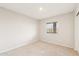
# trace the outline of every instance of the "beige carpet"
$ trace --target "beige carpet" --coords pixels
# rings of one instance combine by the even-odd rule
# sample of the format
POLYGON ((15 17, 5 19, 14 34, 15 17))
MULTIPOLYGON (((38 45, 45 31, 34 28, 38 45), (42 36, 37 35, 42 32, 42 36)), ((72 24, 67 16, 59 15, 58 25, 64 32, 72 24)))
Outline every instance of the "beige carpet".
POLYGON ((47 43, 40 41, 34 43, 33 44, 27 45, 24 46, 10 51, 0 54, 2 56, 75 56, 76 55, 77 57, 78 53, 77 52, 70 48, 65 47, 52 44, 47 43))

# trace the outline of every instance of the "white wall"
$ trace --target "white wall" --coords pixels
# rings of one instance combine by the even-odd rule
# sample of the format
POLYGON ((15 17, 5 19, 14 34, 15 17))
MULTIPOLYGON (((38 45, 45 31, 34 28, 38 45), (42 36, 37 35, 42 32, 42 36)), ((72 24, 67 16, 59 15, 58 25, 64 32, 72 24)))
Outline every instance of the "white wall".
POLYGON ((21 14, 15 13, 11 11, 9 11, 3 8, 0 8, 0 52, 5 51, 9 49, 14 48, 20 46, 24 44, 26 44, 32 41, 34 41, 38 39, 38 21, 29 19, 25 16, 24 15, 22 16, 21 14))
POLYGON ((79 14, 77 17, 76 15, 79 10, 79 4, 77 4, 75 11, 75 51, 76 49, 79 53, 79 14))
POLYGON ((51 43, 59 45, 68 47, 73 48, 74 46, 74 29, 73 31, 74 27, 74 22, 73 13, 67 13, 69 14, 59 15, 61 16, 56 16, 50 19, 41 20, 40 23, 40 31, 41 29, 40 34, 40 39, 49 43, 51 43), (49 22, 55 22, 53 21, 57 21, 57 33, 55 34, 47 34, 46 31, 46 23, 49 22))

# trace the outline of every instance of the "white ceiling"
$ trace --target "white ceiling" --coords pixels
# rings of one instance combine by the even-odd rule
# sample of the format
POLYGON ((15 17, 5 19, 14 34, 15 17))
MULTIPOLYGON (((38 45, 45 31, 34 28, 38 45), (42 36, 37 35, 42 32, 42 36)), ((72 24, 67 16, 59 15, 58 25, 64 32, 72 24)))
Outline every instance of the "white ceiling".
POLYGON ((5 4, 0 4, 0 6, 11 10, 14 11, 18 12, 30 17, 30 18, 41 19, 49 17, 58 15, 70 12, 72 12, 74 8, 75 4, 71 3, 48 3, 50 4, 46 3, 48 4, 44 3, 43 4, 41 3, 36 3, 38 4, 34 3, 9 3, 11 4, 7 3, 3 3, 5 4))

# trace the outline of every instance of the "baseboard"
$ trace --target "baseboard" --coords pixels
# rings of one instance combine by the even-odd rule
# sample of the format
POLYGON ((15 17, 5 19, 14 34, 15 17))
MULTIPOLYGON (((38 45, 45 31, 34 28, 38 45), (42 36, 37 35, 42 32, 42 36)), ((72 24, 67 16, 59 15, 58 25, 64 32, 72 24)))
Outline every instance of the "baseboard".
POLYGON ((78 52, 79 55, 79 49, 75 48, 74 50, 78 52))
POLYGON ((13 50, 14 49, 21 47, 25 45, 26 45, 36 42, 38 40, 31 40, 27 42, 23 42, 19 44, 18 44, 7 49, 5 49, 1 51, 0 52, 1 53, 2 53, 13 50))
POLYGON ((65 47, 75 49, 73 47, 65 46, 57 43, 53 43, 45 40, 40 40, 47 43, 48 43, 57 45, 65 47))

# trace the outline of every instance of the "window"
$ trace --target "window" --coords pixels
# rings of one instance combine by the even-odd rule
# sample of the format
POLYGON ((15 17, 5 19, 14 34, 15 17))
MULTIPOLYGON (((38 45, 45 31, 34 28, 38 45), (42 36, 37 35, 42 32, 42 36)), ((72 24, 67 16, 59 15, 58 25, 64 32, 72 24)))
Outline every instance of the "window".
POLYGON ((56 33, 56 27, 57 23, 56 25, 57 22, 48 22, 47 25, 47 33, 56 33))

